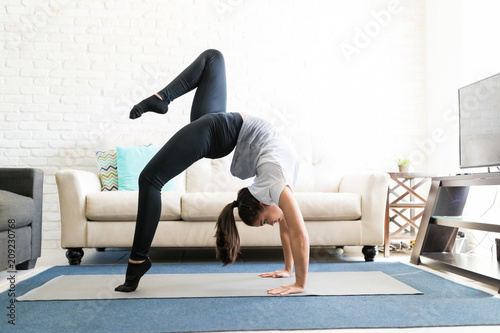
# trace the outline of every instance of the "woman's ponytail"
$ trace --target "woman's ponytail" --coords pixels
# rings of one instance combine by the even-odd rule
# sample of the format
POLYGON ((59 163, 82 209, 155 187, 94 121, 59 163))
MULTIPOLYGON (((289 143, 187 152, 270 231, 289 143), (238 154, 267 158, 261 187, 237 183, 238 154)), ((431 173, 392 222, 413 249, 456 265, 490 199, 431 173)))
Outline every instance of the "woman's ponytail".
POLYGON ((216 228, 216 257, 221 260, 224 266, 235 262, 239 253, 240 247, 240 241, 238 232, 235 221, 233 210, 235 206, 234 202, 225 206, 217 219, 216 228))
POLYGON ((252 227, 263 208, 259 201, 251 194, 246 186, 239 191, 237 200, 230 203, 224 207, 217 220, 216 227, 216 257, 221 260, 224 266, 235 262, 240 251, 240 240, 234 216, 234 208, 238 208, 238 212, 240 217, 244 223, 252 227))

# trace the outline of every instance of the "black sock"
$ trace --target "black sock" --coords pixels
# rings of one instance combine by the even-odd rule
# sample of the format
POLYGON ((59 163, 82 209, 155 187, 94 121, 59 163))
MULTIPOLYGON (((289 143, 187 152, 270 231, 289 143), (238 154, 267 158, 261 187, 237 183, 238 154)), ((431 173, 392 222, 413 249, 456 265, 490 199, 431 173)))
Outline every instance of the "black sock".
POLYGON ((125 283, 115 288, 115 291, 126 292, 130 292, 135 291, 138 285, 140 280, 145 273, 149 270, 152 265, 150 258, 147 258, 144 262, 137 264, 131 263, 129 262, 127 267, 125 283))
POLYGON ((161 114, 166 114, 168 110, 168 105, 169 103, 161 99, 157 95, 152 95, 134 106, 130 112, 130 119, 135 119, 139 117, 146 112, 153 112, 161 114))

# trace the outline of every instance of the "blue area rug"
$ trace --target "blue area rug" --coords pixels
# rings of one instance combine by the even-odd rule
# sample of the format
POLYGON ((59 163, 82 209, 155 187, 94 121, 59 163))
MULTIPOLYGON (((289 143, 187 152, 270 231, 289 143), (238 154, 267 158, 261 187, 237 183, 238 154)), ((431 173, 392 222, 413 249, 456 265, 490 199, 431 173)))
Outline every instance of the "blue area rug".
MULTIPOLYGON (((3 311, 0 324, 0 332, 165 332, 208 331, 326 329, 341 328, 389 328, 488 325, 500 325, 500 300, 484 292, 460 285, 422 270, 400 263, 311 263, 310 272, 377 271, 381 271, 410 286, 422 291, 424 295, 384 296, 340 296, 209 298, 78 301, 15 302, 15 326, 8 323, 9 308, 12 297, 6 292, 0 294, 0 307, 3 311)), ((278 269, 280 264, 273 263, 258 264, 245 263, 222 268, 220 264, 170 264, 154 265, 148 274, 183 273, 257 273, 278 269)), ((15 294, 19 296, 59 275, 124 274, 126 266, 122 265, 105 266, 64 266, 52 268, 16 285, 15 294)))

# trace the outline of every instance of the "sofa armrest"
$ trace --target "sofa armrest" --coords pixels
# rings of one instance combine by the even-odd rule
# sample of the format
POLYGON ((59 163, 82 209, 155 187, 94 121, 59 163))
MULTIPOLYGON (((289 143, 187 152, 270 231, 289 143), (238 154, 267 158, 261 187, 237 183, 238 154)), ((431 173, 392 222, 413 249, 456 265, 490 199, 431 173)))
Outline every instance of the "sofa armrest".
POLYGON ((0 189, 24 196, 33 198, 37 195, 41 195, 41 187, 43 183, 43 171, 39 169, 25 168, 1 168, 0 177, 0 189))
POLYGON ((0 172, 0 189, 28 197, 33 199, 35 207, 35 216, 33 216, 33 221, 31 225, 31 259, 35 259, 41 256, 42 230, 42 218, 43 196, 43 190, 44 174, 42 170, 30 168, 2 168, 0 172))
POLYGON ((352 192, 361 194, 362 202, 362 236, 363 244, 368 245, 381 245, 384 241, 385 216, 387 199, 387 194, 389 183, 389 174, 380 172, 378 173, 352 174, 347 174, 342 179, 339 188, 339 192, 352 192))
POLYGON ((56 173, 56 181, 58 189, 61 219, 61 245, 63 248, 80 247, 87 247, 87 230, 86 207, 86 197, 88 193, 97 192, 101 192, 101 183, 98 175, 92 172, 77 170, 63 170, 56 173))

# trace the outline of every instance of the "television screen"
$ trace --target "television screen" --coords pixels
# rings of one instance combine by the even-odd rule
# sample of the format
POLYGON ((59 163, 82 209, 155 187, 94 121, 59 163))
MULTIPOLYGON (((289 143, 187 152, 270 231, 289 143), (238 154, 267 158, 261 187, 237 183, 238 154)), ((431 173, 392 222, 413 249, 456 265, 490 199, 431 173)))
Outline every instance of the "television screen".
POLYGON ((460 168, 467 168, 493 166, 500 166, 500 73, 493 76, 459 89, 459 118, 460 150, 460 168))

